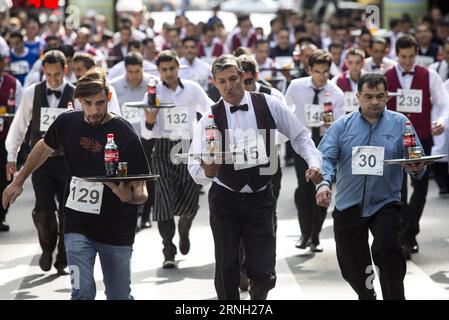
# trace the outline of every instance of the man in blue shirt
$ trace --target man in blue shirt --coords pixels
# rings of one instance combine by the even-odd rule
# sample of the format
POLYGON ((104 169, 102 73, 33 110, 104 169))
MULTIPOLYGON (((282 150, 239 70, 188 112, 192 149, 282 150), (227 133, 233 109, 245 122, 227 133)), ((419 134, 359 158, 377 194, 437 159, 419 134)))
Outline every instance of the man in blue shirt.
MULTIPOLYGON (((321 169, 324 179, 317 187, 316 201, 319 206, 328 207, 331 201, 331 184, 335 177, 337 191, 335 209, 333 213, 337 256, 342 275, 358 295, 359 299, 375 299, 376 295, 372 285, 374 267, 378 269, 383 299, 405 299, 403 281, 406 271, 406 263, 399 241, 399 216, 402 204, 400 191, 403 177, 403 171, 400 165, 384 165, 384 160, 390 159, 405 158, 405 150, 402 139, 408 119, 402 114, 384 109, 387 100, 386 83, 383 75, 370 73, 362 76, 359 81, 357 96, 360 107, 359 112, 353 112, 339 119, 330 127, 319 145, 319 149, 323 155, 323 165, 321 169), (368 238, 368 229, 372 234, 374 239, 371 248, 372 256, 375 266, 372 265, 368 238)), ((425 173, 425 162, 404 165, 406 170, 418 179, 425 173)), ((416 136, 417 145, 422 146, 416 136)))

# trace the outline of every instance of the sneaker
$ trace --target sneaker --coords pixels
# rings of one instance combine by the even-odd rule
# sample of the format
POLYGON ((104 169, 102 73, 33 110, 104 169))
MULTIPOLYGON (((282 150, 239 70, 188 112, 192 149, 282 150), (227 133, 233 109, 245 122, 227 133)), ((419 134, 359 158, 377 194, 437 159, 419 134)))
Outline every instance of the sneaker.
POLYGON ((179 241, 179 246, 180 252, 184 255, 188 254, 190 248, 189 231, 194 217, 182 215, 184 216, 181 216, 178 223, 179 241))
POLYGON ((313 244, 310 244, 310 248, 311 252, 315 252, 317 253, 322 252, 324 251, 323 247, 318 243, 318 244, 311 243, 313 244))
POLYGON ((69 275, 69 273, 67 267, 60 267, 56 268, 57 270, 57 274, 58 276, 62 276, 69 275))
POLYGON ((8 232, 10 229, 9 225, 7 225, 4 221, 0 221, 0 232, 8 232))
POLYGON ((39 260, 39 265, 42 270, 46 272, 51 270, 52 264, 52 253, 47 251, 43 251, 39 260))
POLYGON ((152 225, 150 220, 141 220, 140 225, 140 229, 146 229, 151 227, 152 225))

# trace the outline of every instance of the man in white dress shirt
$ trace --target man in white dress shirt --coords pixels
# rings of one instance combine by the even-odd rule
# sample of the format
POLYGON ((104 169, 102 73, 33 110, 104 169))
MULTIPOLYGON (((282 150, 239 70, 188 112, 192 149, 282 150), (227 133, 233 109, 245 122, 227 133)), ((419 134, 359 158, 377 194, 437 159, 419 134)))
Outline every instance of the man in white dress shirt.
MULTIPOLYGON (((31 148, 35 145, 42 137, 58 115, 67 110, 69 102, 73 103, 74 86, 65 81, 64 75, 67 71, 66 59, 63 53, 57 50, 51 50, 45 54, 42 65, 46 80, 25 89, 22 100, 10 128, 5 144, 8 153, 6 169, 7 178, 11 181, 16 170, 17 155, 26 133, 29 125, 31 130, 31 148)), ((58 252, 54 266, 60 274, 66 274, 64 269, 67 265, 63 234, 63 215, 66 168, 62 152, 56 150, 32 176, 32 180, 35 196, 35 204, 32 215, 38 234, 39 242, 43 252, 39 260, 39 266, 44 271, 50 271, 52 264, 52 256, 57 244, 58 252), (56 206, 55 197, 59 202, 56 206), (56 210, 58 215, 58 221, 56 217, 56 210)))
POLYGON ((449 39, 444 40, 442 55, 443 53, 443 59, 430 65, 429 68, 434 70, 439 74, 443 81, 449 79, 449 39))
POLYGON ((363 69, 368 72, 374 72, 383 74, 392 67, 396 65, 397 62, 387 57, 387 53, 388 45, 387 41, 383 38, 379 37, 376 37, 371 40, 370 47, 370 58, 365 59, 365 63, 363 69))
MULTIPOLYGON (((196 82, 179 78, 179 61, 174 51, 166 50, 160 53, 157 60, 157 64, 161 79, 156 88, 156 96, 159 104, 174 104, 175 108, 157 109, 153 111, 146 111, 146 122, 142 130, 142 137, 147 139, 154 138, 155 144, 152 156, 151 167, 155 174, 159 174, 160 178, 156 184, 153 220, 158 222, 158 229, 162 239, 164 260, 163 268, 176 268, 175 259, 177 247, 172 243, 176 228, 174 217, 179 216, 178 228, 179 236, 179 249, 184 256, 190 251, 189 231, 193 220, 198 210, 199 189, 188 173, 187 165, 182 163, 175 163, 171 157, 171 153, 186 152, 192 136, 198 113, 202 114, 208 111, 213 102, 196 82), (184 151, 176 149, 181 146, 184 151)), ((145 94, 144 102, 149 98, 145 94)))
POLYGON ((179 60, 180 64, 187 67, 179 70, 179 75, 181 79, 185 79, 192 80, 196 82, 202 87, 205 92, 207 92, 209 88, 209 80, 211 77, 211 66, 207 63, 197 57, 198 53, 198 42, 195 38, 191 37, 185 37, 182 41, 184 52, 184 56, 179 60))
POLYGON ((190 151, 194 153, 200 153, 205 150, 204 136, 206 126, 210 123, 212 114, 222 138, 221 145, 222 150, 237 152, 232 162, 206 164, 202 159, 189 158, 189 171, 196 183, 204 185, 213 182, 209 194, 210 222, 214 239, 216 267, 215 272, 215 286, 218 299, 239 300, 239 245, 242 240, 246 256, 251 299, 266 300, 268 292, 275 286, 276 279, 275 268, 276 253, 275 246, 276 240, 273 219, 273 213, 275 202, 271 185, 271 180, 276 168, 268 159, 277 156, 273 136, 276 130, 289 137, 295 150, 305 158, 310 168, 306 174, 306 179, 318 183, 321 177, 319 169, 321 162, 321 155, 314 145, 307 130, 294 116, 287 106, 278 99, 265 94, 245 92, 243 84, 244 73, 236 57, 229 55, 224 55, 216 59, 212 67, 214 85, 218 88, 222 98, 211 110, 204 115, 196 127, 190 151))
MULTIPOLYGON (((341 89, 336 85, 328 80, 332 61, 331 55, 321 50, 316 50, 310 57, 308 63, 311 76, 294 80, 291 83, 286 93, 286 97, 287 105, 293 109, 298 120, 311 131, 313 141, 318 145, 325 130, 321 117, 323 110, 323 105, 328 99, 332 104, 334 121, 345 114, 344 105, 344 95, 341 89)), ((296 247, 303 250, 310 246, 311 252, 322 252, 324 248, 320 245, 319 236, 326 214, 326 209, 318 206, 314 201, 316 192, 314 185, 304 179, 304 173, 307 169, 307 162, 299 155, 295 153, 295 166, 298 182, 298 187, 295 192, 295 202, 298 212, 298 218, 301 231, 301 237, 297 243, 296 247)))

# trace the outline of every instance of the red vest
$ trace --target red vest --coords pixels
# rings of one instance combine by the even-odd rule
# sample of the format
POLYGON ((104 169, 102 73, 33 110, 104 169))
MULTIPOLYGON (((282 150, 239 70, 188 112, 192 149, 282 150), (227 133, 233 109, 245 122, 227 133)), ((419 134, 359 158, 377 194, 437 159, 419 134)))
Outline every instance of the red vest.
MULTIPOLYGON (((218 57, 222 55, 223 53, 223 48, 222 44, 217 42, 213 42, 212 56, 213 57, 218 57)), ((206 56, 205 50, 204 47, 204 43, 201 42, 199 45, 199 49, 197 57, 200 58, 206 56)))
POLYGON ((347 71, 345 72, 344 72, 338 76, 336 84, 343 92, 352 92, 352 89, 350 81, 346 76, 347 75, 347 71))
MULTIPOLYGON (((239 34, 234 34, 232 38, 232 51, 236 50, 237 48, 242 46, 244 44, 242 44, 240 39, 239 34)), ((248 41, 247 48, 250 48, 254 46, 257 39, 257 36, 255 32, 253 33, 252 33, 248 41)))
MULTIPOLYGON (((416 65, 411 86, 410 89, 422 89, 422 113, 411 113, 405 114, 411 121, 418 135, 421 140, 431 137, 431 109, 432 107, 430 97, 430 77, 429 72, 426 68, 416 65)), ((402 89, 397 75, 396 68, 394 67, 388 70, 385 75, 389 92, 397 92, 398 89, 402 89)), ((389 110, 396 111, 396 97, 392 97, 387 101, 387 106, 389 110)))
MULTIPOLYGON (((2 84, 0 88, 0 106, 7 106, 7 101, 9 96, 10 90, 11 89, 13 89, 15 96, 16 88, 16 79, 12 76, 4 72, 3 75, 3 79, 2 84)), ((0 134, 0 140, 5 140, 9 129, 10 123, 12 121, 8 121, 8 119, 4 118, 4 123, 3 130, 0 134)))

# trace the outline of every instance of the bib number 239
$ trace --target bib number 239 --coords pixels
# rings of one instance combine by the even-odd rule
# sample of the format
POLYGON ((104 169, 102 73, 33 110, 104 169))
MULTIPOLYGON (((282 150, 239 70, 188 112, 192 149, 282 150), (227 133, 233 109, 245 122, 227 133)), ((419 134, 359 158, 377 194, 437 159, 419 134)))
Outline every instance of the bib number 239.
POLYGON ((99 214, 101 210, 103 191, 104 187, 102 183, 96 182, 88 182, 75 177, 73 177, 70 184, 70 193, 66 203, 66 207, 70 208, 76 211, 94 214, 99 214))

